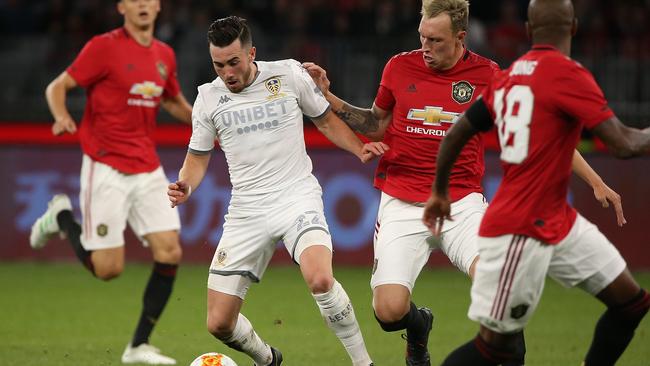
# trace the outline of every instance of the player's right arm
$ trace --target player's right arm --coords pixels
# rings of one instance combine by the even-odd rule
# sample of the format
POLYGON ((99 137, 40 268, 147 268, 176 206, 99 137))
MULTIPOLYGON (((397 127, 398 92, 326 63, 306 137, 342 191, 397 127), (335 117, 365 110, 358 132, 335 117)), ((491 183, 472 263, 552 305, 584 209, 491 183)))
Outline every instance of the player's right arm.
POLYGON ((617 158, 626 159, 641 155, 650 152, 650 128, 640 129, 629 127, 623 124, 616 116, 613 116, 593 128, 592 132, 604 142, 608 148, 617 158))
POLYGON ((392 116, 391 112, 380 108, 374 104, 371 108, 361 108, 350 104, 336 96, 329 90, 330 82, 326 75, 326 71, 320 66, 310 62, 307 62, 302 64, 321 91, 329 103, 334 113, 351 128, 374 141, 381 141, 392 116))
POLYGON ((177 181, 168 185, 168 197, 171 203, 171 207, 174 207, 187 201, 191 195, 192 191, 197 189, 204 177, 208 167, 210 159, 210 154, 197 154, 190 151, 187 153, 177 181))
POLYGON ((54 119, 54 123, 52 126, 52 133, 57 136, 67 132, 68 133, 73 133, 77 131, 76 123, 70 114, 66 106, 66 100, 67 92, 78 85, 76 81, 64 70, 59 76, 49 83, 45 91, 45 95, 49 109, 54 119))

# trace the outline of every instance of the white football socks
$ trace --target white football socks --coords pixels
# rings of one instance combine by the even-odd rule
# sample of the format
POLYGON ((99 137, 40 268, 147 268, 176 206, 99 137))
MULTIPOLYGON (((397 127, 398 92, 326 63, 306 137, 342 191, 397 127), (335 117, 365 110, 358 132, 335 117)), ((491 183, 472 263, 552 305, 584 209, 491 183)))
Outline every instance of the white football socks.
POLYGON ((344 346, 353 363, 354 366, 367 366, 372 363, 371 359, 366 349, 359 325, 356 319, 352 305, 347 294, 340 284, 335 279, 333 287, 327 292, 320 294, 312 294, 328 327, 334 332, 344 346))
POLYGON ((245 353, 253 359, 256 365, 263 366, 270 364, 273 356, 269 345, 262 340, 254 330, 249 320, 244 315, 240 313, 234 330, 231 336, 222 340, 226 345, 230 347, 245 353))

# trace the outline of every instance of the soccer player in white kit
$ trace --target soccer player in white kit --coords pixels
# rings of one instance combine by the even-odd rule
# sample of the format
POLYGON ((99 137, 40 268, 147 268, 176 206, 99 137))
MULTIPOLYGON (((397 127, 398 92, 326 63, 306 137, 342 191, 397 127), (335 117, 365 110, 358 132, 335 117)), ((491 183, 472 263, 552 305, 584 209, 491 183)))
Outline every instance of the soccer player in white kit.
POLYGON ((248 319, 239 312, 251 282, 259 282, 274 252, 276 242, 282 239, 293 260, 297 263, 326 323, 343 344, 355 366, 372 365, 348 295, 333 276, 331 239, 323 212, 321 187, 311 172, 312 165, 305 149, 303 129, 303 114, 312 119, 321 132, 338 146, 355 154, 364 162, 382 154, 388 147, 382 143, 363 144, 349 128, 330 111, 329 104, 298 61, 256 62, 250 31, 244 19, 233 16, 214 21, 208 31, 209 49, 218 78, 199 87, 193 110, 193 131, 188 152, 177 182, 170 184, 168 194, 173 206, 184 203, 203 180, 216 139, 225 154, 233 189, 222 237, 211 263, 208 280, 208 313, 207 326, 210 333, 230 347, 245 353, 253 359, 256 365, 281 365, 282 353, 267 344, 257 335, 248 319))

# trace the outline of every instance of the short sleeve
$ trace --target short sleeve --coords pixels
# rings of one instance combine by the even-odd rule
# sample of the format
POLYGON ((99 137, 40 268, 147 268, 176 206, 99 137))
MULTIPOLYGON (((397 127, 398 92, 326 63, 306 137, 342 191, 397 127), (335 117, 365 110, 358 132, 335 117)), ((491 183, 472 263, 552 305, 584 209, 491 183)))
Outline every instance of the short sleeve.
POLYGON ((562 86, 554 90, 554 97, 557 104, 563 113, 584 124, 587 128, 591 129, 614 115, 613 111, 609 107, 603 93, 590 72, 580 65, 571 60, 573 67, 567 68, 563 68, 564 71, 558 74, 554 81, 554 85, 562 86))
POLYGON ((486 132, 490 130, 494 124, 494 119, 492 113, 484 101, 482 96, 478 96, 480 97, 466 110, 465 115, 469 121, 471 125, 479 131, 486 132))
POLYGON ((497 74, 495 71, 492 76, 492 80, 488 83, 474 103, 480 102, 486 107, 489 114, 491 120, 494 121, 496 117, 496 112, 494 109, 494 89, 493 85, 495 81, 494 79, 497 74))
POLYGON ((297 60, 290 60, 291 72, 294 78, 298 96, 298 102, 303 114, 311 119, 318 119, 324 115, 329 109, 329 103, 306 70, 302 66, 297 60))
POLYGON ((94 37, 87 43, 70 66, 66 70, 68 73, 80 86, 85 87, 92 85, 106 76, 108 72, 108 67, 107 63, 111 58, 106 55, 107 49, 109 48, 106 44, 109 40, 98 37, 94 37))
POLYGON ((216 127, 208 115, 200 89, 193 106, 192 113, 192 133, 189 145, 189 151, 196 154, 206 154, 214 149, 215 140, 217 137, 216 127))
POLYGON ((391 58, 385 66, 382 74, 382 78, 377 93, 374 103, 376 106, 384 110, 388 111, 392 110, 394 106, 396 101, 394 95, 392 91, 393 88, 392 83, 392 72, 395 58, 391 58))

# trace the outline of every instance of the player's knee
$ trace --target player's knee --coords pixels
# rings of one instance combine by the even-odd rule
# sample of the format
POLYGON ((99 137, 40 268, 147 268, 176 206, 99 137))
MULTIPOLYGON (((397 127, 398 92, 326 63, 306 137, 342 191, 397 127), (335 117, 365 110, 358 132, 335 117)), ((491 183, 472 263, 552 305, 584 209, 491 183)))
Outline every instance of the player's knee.
POLYGON ((619 306, 608 307, 608 312, 613 312, 620 319, 624 322, 629 323, 633 326, 636 327, 650 310, 650 295, 642 288, 637 295, 626 303, 619 306))
POLYGON ((162 263, 179 264, 182 257, 182 250, 177 232, 166 232, 162 233, 150 234, 145 237, 150 244, 153 255, 155 261, 162 263))
POLYGON ((326 293, 332 288, 334 284, 334 277, 327 274, 316 273, 310 276, 307 276, 306 281, 311 293, 315 294, 326 293))
POLYGON ((164 251, 163 250, 162 257, 164 258, 161 258, 163 263, 177 264, 181 262, 182 256, 182 250, 180 244, 177 242, 176 244, 169 247, 164 251))
POLYGON ((208 316, 207 322, 207 326, 208 332, 218 339, 222 340, 226 339, 231 336, 234 331, 236 323, 236 320, 234 321, 227 319, 223 317, 215 316, 208 316))
POLYGON ((94 273, 96 277, 104 281, 108 281, 117 277, 122 273, 124 267, 123 263, 117 262, 109 262, 107 263, 94 263, 94 273))
POLYGON ((408 312, 410 303, 408 300, 404 301, 401 299, 394 298, 392 299, 383 299, 374 301, 373 306, 376 319, 383 328, 387 327, 390 328, 389 325, 401 321, 408 312))

